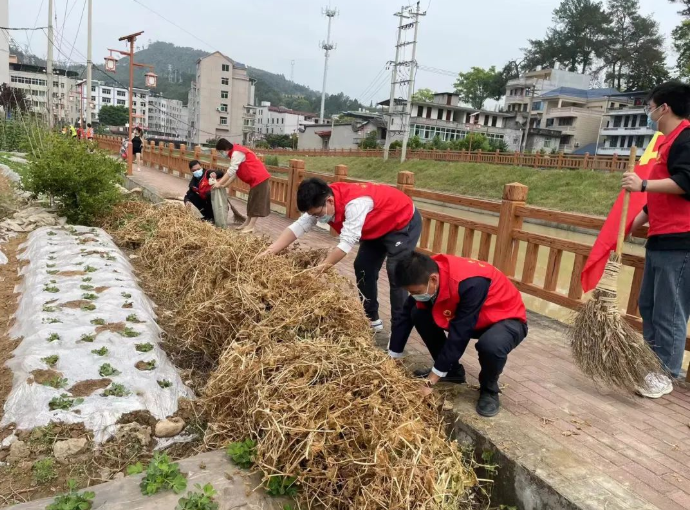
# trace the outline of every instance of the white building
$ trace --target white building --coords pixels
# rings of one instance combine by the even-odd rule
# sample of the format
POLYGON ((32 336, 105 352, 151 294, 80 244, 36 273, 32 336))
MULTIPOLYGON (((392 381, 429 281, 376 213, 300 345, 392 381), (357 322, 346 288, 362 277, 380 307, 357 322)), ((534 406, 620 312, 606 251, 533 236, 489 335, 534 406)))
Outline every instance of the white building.
POLYGON ((643 151, 651 141, 655 132, 647 127, 647 116, 644 110, 645 100, 648 92, 632 92, 613 95, 609 97, 609 103, 602 123, 602 127, 599 136, 599 145, 596 154, 603 155, 613 155, 626 156, 630 154, 630 149, 633 145, 637 147, 638 151, 643 151))
MULTIPOLYGON (((98 122, 98 113, 103 106, 121 106, 127 109, 129 106, 129 89, 108 85, 103 82, 93 80, 91 90, 92 113, 91 118, 86 122, 98 122)), ((135 126, 140 126, 146 128, 147 124, 148 99, 151 92, 147 89, 134 88, 132 100, 132 113, 134 117, 133 122, 135 126)), ((77 83, 77 93, 80 98, 83 94, 82 108, 85 113, 87 99, 86 94, 86 81, 84 80, 77 83)))
POLYGON ((315 125, 318 114, 307 112, 297 111, 282 107, 271 106, 270 102, 263 101, 260 106, 255 108, 254 126, 257 139, 262 139, 266 134, 287 135, 291 135, 299 133, 300 129, 307 125, 315 125))
MULTIPOLYGON (((168 99, 160 96, 149 96, 148 101, 147 113, 148 115, 147 130, 149 135, 157 135, 167 137, 171 137, 185 139, 187 132, 187 121, 185 117, 183 120, 183 109, 186 109, 183 105, 182 101, 172 99, 168 99)), ((187 112, 184 117, 188 116, 187 112)))
POLYGON ((246 129, 245 122, 247 113, 246 106, 254 104, 254 81, 248 77, 246 66, 236 62, 219 52, 215 52, 197 61, 196 80, 192 82, 188 96, 189 118, 188 141, 193 144, 200 144, 212 139, 223 137, 234 143, 246 142, 246 129))
MULTIPOLYGON (((509 112, 527 112, 532 91, 537 96, 561 87, 567 87, 586 90, 590 88, 591 76, 557 69, 540 69, 528 72, 516 79, 509 80, 506 85, 506 95, 504 99, 504 109, 509 112)), ((535 111, 533 103, 532 113, 539 116, 539 110, 535 111)))
MULTIPOLYGON (((47 73, 45 67, 15 63, 10 63, 8 68, 9 76, 9 85, 14 88, 21 89, 30 103, 32 111, 41 115, 47 115, 47 73)), ((54 119, 58 122, 73 122, 78 116, 78 102, 69 100, 76 92, 76 78, 79 73, 57 69, 53 69, 53 79, 54 119)))
MULTIPOLYGON (((2 34, 0 36, 0 84, 9 83, 10 79, 9 70, 10 57, 9 40, 9 35, 6 30, 2 30, 2 34)), ((0 1, 0 26, 9 27, 8 1, 0 1)))

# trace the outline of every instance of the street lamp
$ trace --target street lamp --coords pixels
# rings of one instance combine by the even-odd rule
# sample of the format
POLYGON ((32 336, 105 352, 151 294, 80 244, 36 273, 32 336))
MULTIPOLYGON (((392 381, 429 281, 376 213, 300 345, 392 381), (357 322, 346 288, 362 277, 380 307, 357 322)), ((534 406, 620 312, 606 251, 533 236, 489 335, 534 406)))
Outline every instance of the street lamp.
POLYGON ((154 67, 151 65, 138 63, 134 62, 135 51, 134 50, 134 44, 138 36, 145 32, 141 31, 136 33, 125 36, 119 38, 119 41, 127 41, 129 44, 129 51, 114 50, 109 48, 110 55, 105 58, 106 71, 115 72, 117 60, 113 57, 113 53, 117 53, 123 56, 129 57, 129 111, 128 134, 127 167, 127 175, 132 175, 132 148, 131 144, 132 134, 133 118, 132 109, 133 105, 134 73, 134 67, 144 67, 149 69, 145 76, 145 86, 152 88, 156 87, 157 81, 157 77, 153 72, 154 67))

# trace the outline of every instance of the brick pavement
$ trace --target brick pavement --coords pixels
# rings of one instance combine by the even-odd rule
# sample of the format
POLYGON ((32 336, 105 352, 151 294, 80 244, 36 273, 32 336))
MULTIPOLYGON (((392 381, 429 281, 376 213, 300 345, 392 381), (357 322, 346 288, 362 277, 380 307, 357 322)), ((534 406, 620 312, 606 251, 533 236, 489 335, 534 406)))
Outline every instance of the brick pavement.
MULTIPOLYGON (((551 438, 574 456, 587 463, 590 469, 601 470, 640 498, 663 510, 690 510, 690 387, 680 383, 672 394, 658 400, 652 400, 619 395, 605 388, 598 387, 580 373, 573 364, 562 323, 530 313, 530 332, 523 344, 511 354, 501 381, 504 386, 502 395, 503 413, 508 413, 517 432, 526 428, 537 430, 551 438)), ((167 196, 182 196, 188 186, 185 180, 154 170, 145 168, 133 176, 134 180, 167 196)), ((289 219, 273 213, 269 218, 259 221, 257 231, 274 239, 289 223, 289 219)), ((310 232, 299 241, 302 245, 313 247, 334 246, 334 240, 326 231, 310 232)), ((476 384, 479 368, 474 349, 470 346, 463 360, 470 384, 476 384)), ((413 335, 407 349, 409 357, 416 363, 428 362, 428 356, 419 338, 413 335)), ((389 320, 388 280, 383 270, 380 279, 380 303, 383 320, 389 320)), ((353 252, 337 268, 344 274, 353 278, 353 252)), ((600 484, 597 488, 607 494, 608 488, 600 484)), ((237 202, 239 209, 243 210, 242 202, 237 202)))

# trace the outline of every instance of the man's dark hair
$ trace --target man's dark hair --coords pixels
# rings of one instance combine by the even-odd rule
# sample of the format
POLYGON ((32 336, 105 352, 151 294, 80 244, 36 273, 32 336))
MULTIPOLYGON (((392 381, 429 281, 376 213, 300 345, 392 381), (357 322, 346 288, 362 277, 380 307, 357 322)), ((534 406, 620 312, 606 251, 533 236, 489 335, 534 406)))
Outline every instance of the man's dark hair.
POLYGON ((216 150, 223 151, 227 151, 232 150, 233 146, 233 144, 226 139, 222 138, 217 141, 216 146, 216 150))
POLYGON ((310 178, 303 181, 299 186, 297 192, 297 207, 300 212, 306 212, 313 208, 319 207, 323 207, 328 197, 334 194, 326 182, 318 178, 310 178))
POLYGON ((195 165, 200 164, 198 160, 191 160, 189 163, 189 169, 192 169, 195 165))
POLYGON ((90 128, 92 127, 91 123, 87 123, 87 127, 90 128))
POLYGON ((419 285, 428 283, 430 275, 439 271, 437 263, 430 257, 421 253, 413 252, 408 256, 400 260, 395 267, 395 277, 397 285, 404 287, 412 285, 419 285))
POLYGON ((677 81, 669 81, 657 86, 652 90, 647 99, 648 103, 653 100, 657 107, 667 104, 674 114, 681 118, 686 118, 690 117, 690 85, 677 81))

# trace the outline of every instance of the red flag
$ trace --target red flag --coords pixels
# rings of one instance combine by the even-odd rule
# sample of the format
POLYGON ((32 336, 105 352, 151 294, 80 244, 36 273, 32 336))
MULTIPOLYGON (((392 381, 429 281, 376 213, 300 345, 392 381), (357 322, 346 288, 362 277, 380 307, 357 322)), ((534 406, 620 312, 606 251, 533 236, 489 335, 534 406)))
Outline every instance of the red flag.
MULTIPOLYGON (((581 274, 581 285, 585 293, 595 288, 602 276, 611 251, 615 250, 625 191, 621 191, 606 219, 604 224, 594 244, 581 274)), ((635 169, 635 173, 643 179, 647 179, 656 161, 656 156, 658 149, 664 138, 663 134, 657 133, 648 146, 635 169)), ((626 224, 626 236, 630 229, 635 218, 646 204, 646 193, 637 192, 631 194, 626 224)))

